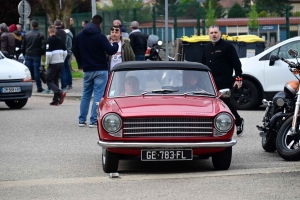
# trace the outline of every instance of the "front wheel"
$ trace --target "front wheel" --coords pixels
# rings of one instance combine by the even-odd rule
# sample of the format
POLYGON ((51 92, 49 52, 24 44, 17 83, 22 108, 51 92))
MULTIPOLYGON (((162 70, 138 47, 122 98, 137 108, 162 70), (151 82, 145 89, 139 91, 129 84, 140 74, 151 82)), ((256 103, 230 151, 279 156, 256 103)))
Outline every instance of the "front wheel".
POLYGON ((247 80, 243 80, 243 84, 241 88, 239 89, 236 88, 232 89, 231 101, 234 107, 239 110, 248 110, 253 109, 258 106, 259 100, 259 95, 257 87, 251 81, 247 80))
POLYGON ((5 101, 5 103, 9 108, 14 109, 19 109, 25 106, 28 100, 27 97, 26 99, 10 100, 5 101))
POLYGON ((212 157, 213 167, 214 165, 215 170, 228 170, 229 166, 230 167, 232 155, 232 147, 229 147, 227 148, 221 152, 214 154, 212 157))
POLYGON ((116 154, 107 150, 108 149, 104 149, 102 150, 106 152, 102 152, 102 163, 103 171, 106 173, 117 172, 119 161, 119 159, 118 154, 116 154))
MULTIPOLYGON (((291 129, 293 117, 289 117, 283 124, 279 131, 278 136, 277 134, 276 145, 278 154, 284 159, 288 161, 299 161, 300 159, 300 136, 296 133, 297 134, 292 134, 290 130, 291 129)), ((300 119, 298 118, 296 127, 299 127, 300 123, 300 119)))

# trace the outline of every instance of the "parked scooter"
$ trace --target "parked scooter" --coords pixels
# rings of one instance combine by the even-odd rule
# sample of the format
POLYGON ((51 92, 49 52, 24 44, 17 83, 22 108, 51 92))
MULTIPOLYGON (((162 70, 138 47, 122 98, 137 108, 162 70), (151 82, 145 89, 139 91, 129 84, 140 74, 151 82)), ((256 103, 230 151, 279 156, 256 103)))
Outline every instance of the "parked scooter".
POLYGON ((147 49, 145 53, 145 56, 146 60, 157 61, 162 61, 162 60, 159 54, 160 50, 162 50, 161 45, 162 45, 162 41, 159 41, 159 37, 156 35, 149 35, 147 45, 147 49))

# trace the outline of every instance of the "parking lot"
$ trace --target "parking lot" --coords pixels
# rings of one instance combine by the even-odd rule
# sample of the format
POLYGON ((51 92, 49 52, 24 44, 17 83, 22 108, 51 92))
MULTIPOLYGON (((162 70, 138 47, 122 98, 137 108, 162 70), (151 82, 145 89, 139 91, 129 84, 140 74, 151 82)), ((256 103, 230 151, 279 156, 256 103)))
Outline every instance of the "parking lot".
POLYGON ((67 98, 62 106, 49 106, 50 98, 41 96, 33 96, 22 110, 9 110, 4 103, 0 102, 1 133, 0 138, 0 187, 1 199, 74 199, 74 195, 79 199, 98 199, 101 195, 101 199, 130 199, 134 197, 148 199, 159 197, 163 199, 183 199, 189 197, 194 199, 198 198, 197 192, 213 199, 227 199, 232 198, 245 199, 282 199, 284 192, 288 198, 294 198, 300 194, 298 190, 291 190, 300 185, 296 180, 300 171, 299 162, 286 162, 275 153, 265 153, 260 144, 261 139, 255 126, 261 123, 262 109, 251 111, 238 111, 245 119, 245 134, 241 137, 235 137, 237 143, 233 148, 233 154, 231 166, 228 171, 214 171, 210 160, 196 160, 185 162, 157 162, 121 161, 119 169, 120 179, 110 179, 108 174, 103 173, 101 165, 101 148, 97 145, 98 137, 96 128, 78 127, 79 101, 75 98, 67 98), (210 188, 214 188, 224 192, 224 196, 216 193, 210 188), (268 183, 272 183, 272 186, 262 187, 268 183), (197 188, 201 181, 201 189, 197 188), (197 189, 196 193, 190 192, 197 189), (289 187, 292 182, 293 187, 289 187))

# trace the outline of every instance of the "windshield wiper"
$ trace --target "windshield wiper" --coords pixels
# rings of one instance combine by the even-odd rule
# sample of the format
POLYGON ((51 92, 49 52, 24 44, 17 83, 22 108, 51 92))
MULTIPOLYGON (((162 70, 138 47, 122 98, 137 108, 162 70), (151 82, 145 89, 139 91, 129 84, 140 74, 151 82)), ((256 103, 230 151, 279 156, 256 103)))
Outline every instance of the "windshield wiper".
POLYGON ((152 93, 160 93, 164 94, 177 92, 180 90, 170 89, 160 89, 156 90, 152 90, 152 93))
POLYGON ((204 95, 213 96, 217 96, 204 90, 199 90, 201 91, 194 91, 183 93, 186 95, 187 94, 191 94, 204 95))

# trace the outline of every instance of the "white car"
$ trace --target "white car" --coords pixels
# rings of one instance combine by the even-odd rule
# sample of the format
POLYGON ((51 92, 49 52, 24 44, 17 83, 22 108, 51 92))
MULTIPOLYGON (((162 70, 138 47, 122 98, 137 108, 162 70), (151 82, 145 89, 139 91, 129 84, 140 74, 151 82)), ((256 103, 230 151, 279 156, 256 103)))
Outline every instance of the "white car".
POLYGON ((33 86, 31 78, 31 74, 28 68, 23 64, 15 60, 7 58, 0 51, 0 101, 4 101, 6 105, 10 108, 15 109, 19 109, 25 106, 28 100, 32 94, 32 90, 33 86))
POLYGON ((267 49, 261 53, 253 57, 247 58, 241 58, 240 60, 242 64, 243 76, 243 87, 238 90, 233 88, 232 95, 232 102, 236 107, 238 109, 252 109, 260 105, 261 105, 262 99, 270 99, 279 91, 283 91, 283 88, 286 82, 296 79, 290 71, 287 64, 279 59, 280 60, 276 60, 274 65, 270 67, 270 59, 271 55, 276 55, 280 58, 284 58, 296 63, 296 59, 291 57, 288 53, 288 50, 292 48, 300 52, 300 36, 297 36, 284 41, 271 47, 267 49))

